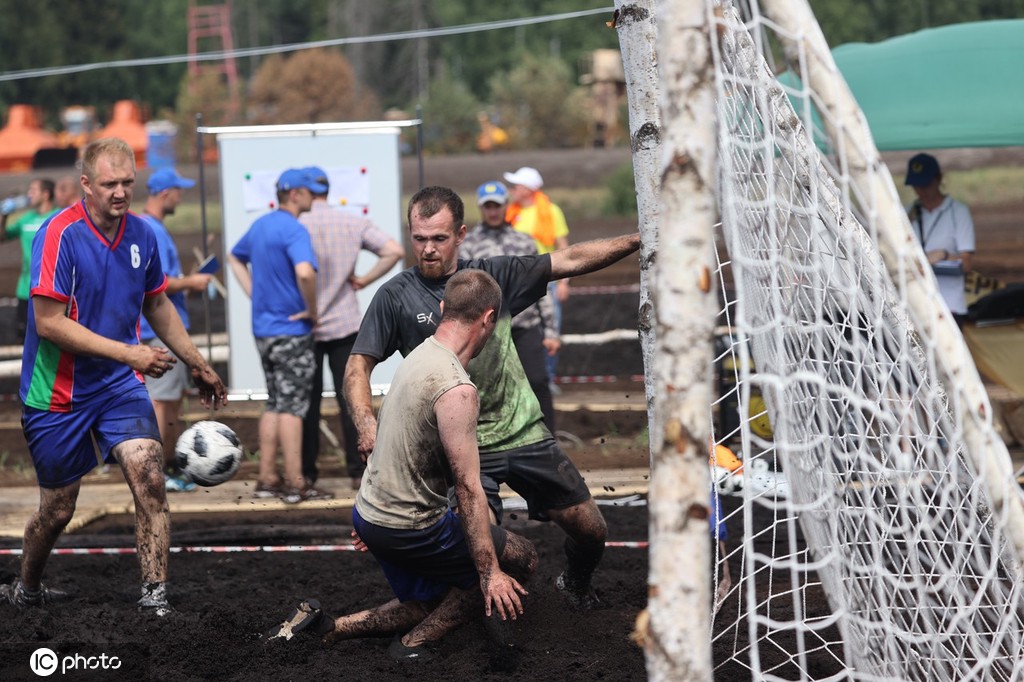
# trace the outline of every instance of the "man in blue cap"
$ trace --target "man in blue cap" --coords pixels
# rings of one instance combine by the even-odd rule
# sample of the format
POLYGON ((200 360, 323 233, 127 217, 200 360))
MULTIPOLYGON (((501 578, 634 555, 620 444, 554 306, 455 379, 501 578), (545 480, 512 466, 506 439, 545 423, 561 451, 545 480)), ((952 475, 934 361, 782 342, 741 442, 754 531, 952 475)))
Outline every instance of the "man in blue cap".
POLYGON ((967 315, 964 275, 971 267, 971 257, 975 249, 975 235, 973 222, 969 209, 962 203, 944 194, 941 189, 943 176, 936 158, 926 153, 919 153, 909 160, 905 183, 913 188, 918 197, 909 211, 911 224, 934 270, 940 293, 960 326, 967 315))
POLYGON ((281 174, 276 184, 278 209, 258 218, 232 249, 228 258, 233 272, 252 303, 252 324, 266 379, 268 398, 259 426, 259 473, 255 494, 257 498, 279 497, 287 503, 293 504, 316 497, 317 489, 305 483, 302 471, 301 452, 303 420, 309 408, 311 386, 315 363, 312 331, 317 322, 316 287, 318 264, 309 233, 298 220, 299 215, 310 210, 314 194, 324 193, 327 187, 315 181, 306 170, 288 169, 281 174), (276 455, 279 448, 284 462, 284 478, 276 470, 276 455))
MULTIPOLYGON (((175 244, 163 222, 166 216, 172 215, 181 201, 182 190, 193 187, 196 183, 179 175, 174 168, 167 167, 154 171, 146 182, 148 197, 143 209, 143 216, 153 230, 167 282, 166 294, 174 306, 186 330, 190 329, 186 298, 188 292, 203 292, 209 283, 211 275, 198 273, 184 274, 175 244)), ((190 372, 186 364, 180 361, 160 377, 146 377, 146 387, 153 403, 163 447, 165 487, 168 492, 191 492, 197 485, 178 469, 175 462, 175 446, 180 428, 180 410, 185 391, 189 388, 190 372)), ((165 348, 166 344, 158 338, 144 315, 140 320, 140 340, 148 345, 165 348)))

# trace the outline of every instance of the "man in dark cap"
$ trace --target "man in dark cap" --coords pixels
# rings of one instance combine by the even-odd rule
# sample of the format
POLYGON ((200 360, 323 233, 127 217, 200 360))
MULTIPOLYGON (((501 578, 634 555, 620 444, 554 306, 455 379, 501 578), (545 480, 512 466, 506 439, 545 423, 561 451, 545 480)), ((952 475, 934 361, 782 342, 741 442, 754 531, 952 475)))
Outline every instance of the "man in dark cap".
POLYGON ((929 154, 920 153, 910 159, 904 184, 913 187, 917 197, 909 212, 912 226, 935 272, 940 293, 960 325, 967 314, 967 307, 964 286, 964 275, 970 268, 972 255, 975 249, 975 237, 973 221, 969 209, 962 203, 943 193, 941 187, 943 176, 937 160, 929 154))

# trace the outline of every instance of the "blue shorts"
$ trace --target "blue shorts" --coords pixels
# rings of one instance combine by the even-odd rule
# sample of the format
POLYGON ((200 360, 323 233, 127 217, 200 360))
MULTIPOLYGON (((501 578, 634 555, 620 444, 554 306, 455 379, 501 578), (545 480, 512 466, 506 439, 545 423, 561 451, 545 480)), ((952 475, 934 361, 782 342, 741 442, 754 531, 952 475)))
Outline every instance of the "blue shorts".
POLYGON ((23 407, 22 426, 37 476, 39 486, 45 488, 59 488, 79 480, 97 466, 97 458, 93 443, 94 437, 104 462, 113 462, 112 448, 124 441, 139 438, 147 438, 160 442, 159 430, 152 404, 144 384, 139 384, 122 393, 76 407, 73 412, 53 412, 27 407, 23 407))
MULTIPOLYGON (((401 602, 414 601, 428 602, 443 596, 452 586, 465 590, 479 584, 479 575, 473 562, 460 519, 450 509, 433 525, 424 529, 392 529, 373 524, 362 519, 353 506, 353 527, 380 565, 395 595, 401 602)), ((497 556, 502 556, 506 543, 508 534, 501 528, 491 524, 491 533, 497 556)))

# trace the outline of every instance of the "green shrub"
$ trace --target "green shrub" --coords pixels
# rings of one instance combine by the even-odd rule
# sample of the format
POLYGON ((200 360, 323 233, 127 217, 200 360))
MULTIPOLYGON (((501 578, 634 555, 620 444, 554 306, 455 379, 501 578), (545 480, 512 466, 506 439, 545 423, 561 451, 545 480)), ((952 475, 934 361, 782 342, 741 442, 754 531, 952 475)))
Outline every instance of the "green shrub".
POLYGON ((606 192, 603 206, 605 214, 622 216, 634 215, 638 212, 634 175, 632 163, 625 163, 609 176, 605 184, 606 192))

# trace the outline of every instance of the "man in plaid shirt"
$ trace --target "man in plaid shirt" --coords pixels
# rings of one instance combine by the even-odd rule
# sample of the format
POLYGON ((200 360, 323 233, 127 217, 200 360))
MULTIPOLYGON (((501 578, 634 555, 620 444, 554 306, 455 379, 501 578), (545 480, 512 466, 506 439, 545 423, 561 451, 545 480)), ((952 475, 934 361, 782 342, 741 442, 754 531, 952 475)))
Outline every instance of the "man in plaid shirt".
MULTIPOLYGON (((548 294, 512 320, 512 339, 530 385, 540 404, 545 424, 551 433, 555 434, 555 413, 545 358, 558 352, 560 346, 559 333, 555 320, 553 304, 548 294)), ((533 237, 514 229, 504 218, 509 192, 502 182, 493 181, 482 184, 477 191, 477 201, 482 221, 469 231, 459 248, 459 256, 464 259, 490 258, 505 255, 534 255, 538 253, 533 237)))
POLYGON ((404 249, 399 243, 366 219, 328 204, 329 182, 326 172, 317 166, 303 169, 326 188, 322 194, 314 194, 311 210, 301 216, 300 222, 309 230, 314 250, 320 265, 317 281, 318 322, 313 331, 316 365, 309 409, 303 423, 302 470, 308 484, 313 485, 318 478, 317 458, 319 450, 320 422, 324 357, 328 360, 337 394, 347 467, 353 488, 358 488, 365 465, 356 447, 358 435, 342 396, 344 369, 358 332, 361 316, 355 292, 370 284, 385 274, 404 257, 404 249), (363 249, 378 255, 378 261, 363 275, 355 275, 357 259, 363 249))

